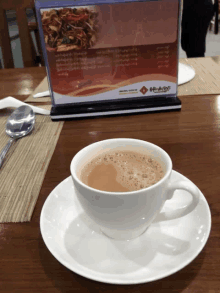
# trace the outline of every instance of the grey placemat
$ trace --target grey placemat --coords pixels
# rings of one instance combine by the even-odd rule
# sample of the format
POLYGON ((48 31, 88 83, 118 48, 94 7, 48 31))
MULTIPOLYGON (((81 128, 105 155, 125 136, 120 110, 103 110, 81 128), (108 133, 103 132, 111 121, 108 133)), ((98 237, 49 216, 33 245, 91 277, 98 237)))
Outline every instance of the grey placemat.
MULTIPOLYGON (((25 222, 30 221, 32 216, 47 169, 57 143, 64 122, 52 122, 50 116, 36 115, 36 122, 34 130, 31 134, 16 141, 13 145, 8 154, 0 171, 0 222, 25 222)), ((8 137, 5 133, 5 127, 6 121, 12 111, 9 109, 0 110, 0 150, 7 144, 8 137)), ((41 106, 49 110, 50 106, 41 106)))
POLYGON ((178 87, 178 96, 195 95, 216 94, 220 94, 220 67, 211 57, 207 57, 205 58, 198 58, 180 59, 180 62, 184 64, 190 65, 194 69, 196 74, 194 78, 190 81, 178 87))

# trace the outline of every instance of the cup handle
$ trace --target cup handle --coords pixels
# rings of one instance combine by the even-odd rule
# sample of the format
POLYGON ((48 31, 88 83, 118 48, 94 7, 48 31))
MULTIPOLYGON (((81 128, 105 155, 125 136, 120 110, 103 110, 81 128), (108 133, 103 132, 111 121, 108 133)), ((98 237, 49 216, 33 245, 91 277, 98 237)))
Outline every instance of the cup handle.
POLYGON ((176 219, 186 215, 193 211, 199 202, 200 194, 199 190, 193 183, 185 181, 175 181, 177 182, 173 182, 169 183, 168 187, 167 198, 166 200, 170 200, 173 196, 175 190, 180 189, 188 191, 192 196, 192 201, 186 206, 182 208, 176 209, 172 211, 159 213, 154 222, 158 222, 168 220, 176 219))

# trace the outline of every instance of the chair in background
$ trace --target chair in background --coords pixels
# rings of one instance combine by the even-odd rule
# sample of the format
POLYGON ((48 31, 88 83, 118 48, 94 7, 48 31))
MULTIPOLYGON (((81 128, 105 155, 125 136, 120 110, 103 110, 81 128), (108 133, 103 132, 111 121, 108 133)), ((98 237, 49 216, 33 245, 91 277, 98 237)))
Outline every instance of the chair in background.
POLYGON ((34 5, 34 0, 0 0, 0 44, 2 51, 2 55, 4 64, 4 68, 14 68, 14 64, 10 38, 7 19, 6 15, 6 11, 12 10, 16 11, 16 18, 19 31, 19 35, 21 46, 22 56, 24 67, 38 66, 43 63, 40 43, 36 21, 34 22, 28 23, 27 13, 27 9, 31 9, 35 12, 34 5), (35 49, 32 37, 31 36, 31 31, 34 31, 38 49, 41 55, 38 55, 35 49))

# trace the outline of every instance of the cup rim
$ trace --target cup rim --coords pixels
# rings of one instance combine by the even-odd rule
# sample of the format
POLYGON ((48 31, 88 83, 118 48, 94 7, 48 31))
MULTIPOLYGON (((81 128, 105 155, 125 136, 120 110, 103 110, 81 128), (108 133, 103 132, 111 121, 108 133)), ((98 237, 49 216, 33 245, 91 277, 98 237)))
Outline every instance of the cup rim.
POLYGON ((172 161, 170 157, 167 152, 157 145, 153 143, 146 141, 137 139, 127 138, 115 138, 111 139, 101 140, 88 145, 83 148, 78 152, 76 154, 73 158, 70 165, 70 171, 73 178, 78 184, 91 191, 100 194, 109 194, 113 196, 116 195, 118 196, 123 195, 128 195, 136 194, 141 192, 145 192, 149 190, 151 190, 159 185, 168 179, 172 170, 172 161), (99 190, 89 186, 82 182, 78 177, 76 173, 76 171, 73 167, 73 165, 75 161, 81 154, 83 152, 88 149, 95 144, 99 145, 103 143, 112 142, 110 141, 115 141, 117 140, 136 141, 138 142, 145 143, 149 144, 158 149, 166 156, 169 162, 169 165, 165 174, 159 181, 152 185, 148 187, 141 189, 133 191, 121 192, 115 192, 99 190))

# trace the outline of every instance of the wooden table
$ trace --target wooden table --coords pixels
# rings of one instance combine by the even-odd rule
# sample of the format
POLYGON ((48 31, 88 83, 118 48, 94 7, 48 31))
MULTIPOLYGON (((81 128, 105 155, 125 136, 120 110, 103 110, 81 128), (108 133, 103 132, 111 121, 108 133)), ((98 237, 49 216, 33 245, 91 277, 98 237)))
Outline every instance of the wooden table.
MULTIPOLYGON (((215 293, 220 292, 220 202, 219 198, 220 180, 220 95, 209 95, 205 96, 190 96, 180 97, 182 104, 182 111, 147 114, 67 121, 65 123, 45 177, 39 197, 31 222, 27 223, 16 223, 0 224, 0 292, 20 292, 24 293, 61 292, 152 292, 169 293, 173 292, 196 293, 215 293), (90 280, 80 276, 67 269, 54 258, 45 245, 40 234, 39 219, 42 207, 49 193, 64 179, 70 175, 69 167, 71 160, 76 153, 85 146, 99 140, 118 137, 128 137, 150 141, 160 146, 169 153, 173 161, 174 169, 187 177, 197 185, 205 196, 209 204, 212 215, 212 230, 206 246, 194 261, 182 270, 161 280, 145 284, 128 286, 109 285, 90 280)), ((30 94, 45 76, 45 68, 29 68, 27 69, 14 69, 0 70, 0 99, 10 95, 23 100, 30 94)))

